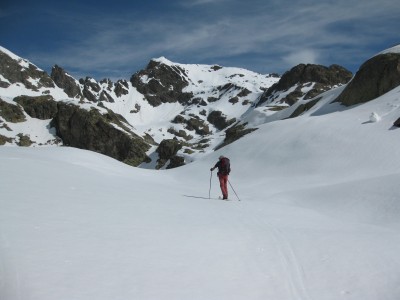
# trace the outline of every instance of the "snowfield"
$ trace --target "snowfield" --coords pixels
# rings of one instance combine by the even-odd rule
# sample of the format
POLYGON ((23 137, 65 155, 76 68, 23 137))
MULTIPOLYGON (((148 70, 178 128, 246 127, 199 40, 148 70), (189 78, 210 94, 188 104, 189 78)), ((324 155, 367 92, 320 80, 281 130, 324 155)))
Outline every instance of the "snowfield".
POLYGON ((268 299, 285 300, 400 300, 400 164, 399 129, 393 129, 392 124, 400 115, 400 87, 377 99, 363 105, 347 108, 324 101, 298 118, 280 121, 256 119, 259 129, 234 143, 181 168, 158 171, 130 167, 103 155, 66 147, 20 148, 8 146, 0 147, 0 298, 6 300, 123 300, 131 299, 152 300, 268 299), (216 200, 220 193, 215 172, 211 180, 211 195, 213 199, 208 199, 211 174, 209 170, 221 154, 228 156, 232 164, 231 183, 241 200, 230 190, 230 201, 216 200), (379 117, 373 122, 369 119, 373 112, 379 117))

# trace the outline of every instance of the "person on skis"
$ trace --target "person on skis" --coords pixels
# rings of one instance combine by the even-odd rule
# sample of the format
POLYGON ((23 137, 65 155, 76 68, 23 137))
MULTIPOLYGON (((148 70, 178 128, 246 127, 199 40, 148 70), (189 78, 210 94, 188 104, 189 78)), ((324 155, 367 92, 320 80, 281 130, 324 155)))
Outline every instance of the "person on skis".
POLYGON ((218 168, 218 172, 217 174, 219 179, 220 185, 221 190, 223 195, 223 199, 226 200, 228 199, 228 190, 227 186, 228 180, 228 174, 229 176, 231 170, 230 167, 230 161, 228 158, 221 155, 219 158, 219 160, 215 165, 215 166, 210 169, 211 173, 215 168, 218 168))

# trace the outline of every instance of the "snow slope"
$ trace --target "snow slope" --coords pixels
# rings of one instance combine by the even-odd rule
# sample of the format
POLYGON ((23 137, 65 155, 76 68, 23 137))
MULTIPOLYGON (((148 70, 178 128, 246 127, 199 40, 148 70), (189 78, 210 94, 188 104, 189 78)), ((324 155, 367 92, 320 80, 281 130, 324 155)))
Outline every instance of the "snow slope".
MULTIPOLYGON (((7 300, 53 300, 200 299, 224 299, 335 300, 340 299, 363 300, 400 300, 400 187, 400 148, 398 144, 399 130, 391 127, 400 114, 400 87, 373 101, 346 109, 325 100, 303 115, 294 119, 266 122, 259 129, 233 144, 181 168, 159 171, 133 168, 96 153, 64 147, 30 148, 0 147, 0 297, 7 300), (232 166, 231 183, 241 200, 230 190, 230 201, 208 199, 211 167, 221 153, 231 157, 232 166), (377 123, 370 120, 371 112, 379 116, 377 123)), ((210 195, 214 198, 220 194, 214 172, 210 195)))

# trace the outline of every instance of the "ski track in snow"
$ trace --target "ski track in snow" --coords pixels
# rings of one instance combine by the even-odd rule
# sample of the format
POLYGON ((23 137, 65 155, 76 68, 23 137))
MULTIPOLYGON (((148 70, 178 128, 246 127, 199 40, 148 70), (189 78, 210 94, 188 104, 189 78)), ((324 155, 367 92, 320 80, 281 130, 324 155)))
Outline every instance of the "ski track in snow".
POLYGON ((295 299, 307 300, 311 300, 306 287, 304 277, 305 279, 305 273, 303 268, 296 254, 292 245, 282 232, 282 231, 266 222, 269 226, 272 235, 276 242, 275 245, 276 245, 281 256, 281 263, 285 266, 287 277, 290 281, 290 283, 292 294, 295 299))
MULTIPOLYGON (((2 293, 0 296, 9 297, 18 300, 24 300, 21 294, 21 286, 20 282, 21 282, 19 273, 17 269, 10 263, 10 256, 7 250, 9 243, 4 234, 0 230, 0 254, 1 252, 0 259, 0 290, 2 293)), ((8 300, 5 297, 4 300, 8 300)), ((2 300, 4 299, 0 297, 2 300)))
MULTIPOLYGON (((246 205, 236 201, 235 200, 234 205, 240 218, 238 222, 241 226, 243 230, 254 227, 254 225, 267 233, 271 238, 277 250, 280 262, 286 274, 285 278, 288 280, 288 284, 290 287, 290 291, 292 295, 292 299, 305 300, 312 300, 308 293, 308 292, 305 282, 305 272, 297 256, 291 243, 281 230, 265 220, 265 216, 263 217, 253 210, 251 213, 248 213, 249 210, 245 208, 246 205), (242 225, 246 223, 246 227, 242 225)), ((264 277, 269 279, 267 270, 271 267, 264 263, 269 260, 266 259, 258 262, 262 264, 264 277)), ((264 251, 264 247, 259 247, 257 250, 262 253, 264 251)))
MULTIPOLYGON (((305 300, 313 300, 309 295, 305 280, 305 272, 290 241, 280 229, 265 220, 265 216, 262 216, 253 209, 245 204, 246 202, 234 200, 230 202, 234 210, 235 219, 233 223, 231 212, 225 211, 220 209, 214 211, 214 217, 218 219, 222 224, 233 224, 236 233, 235 235, 229 237, 229 239, 235 239, 238 244, 243 243, 244 238, 254 239, 254 235, 250 232, 255 228, 266 233, 269 238, 270 242, 266 243, 264 239, 251 240, 248 245, 259 245, 253 251, 257 253, 257 268, 267 283, 271 280, 270 270, 271 270, 270 260, 266 256, 265 249, 271 249, 271 243, 276 250, 276 255, 285 275, 282 279, 287 280, 287 286, 289 287, 291 296, 290 299, 305 300)), ((253 260, 245 262, 250 265, 255 264, 253 260)))

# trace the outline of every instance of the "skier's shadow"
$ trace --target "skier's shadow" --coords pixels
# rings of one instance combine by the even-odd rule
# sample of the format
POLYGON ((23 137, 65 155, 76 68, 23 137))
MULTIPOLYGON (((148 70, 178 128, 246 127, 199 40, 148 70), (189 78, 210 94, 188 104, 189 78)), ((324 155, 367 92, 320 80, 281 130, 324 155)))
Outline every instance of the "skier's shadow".
POLYGON ((203 199, 207 199, 208 200, 212 198, 207 197, 198 196, 190 195, 182 195, 182 196, 190 198, 203 199))

